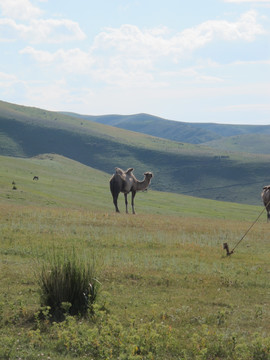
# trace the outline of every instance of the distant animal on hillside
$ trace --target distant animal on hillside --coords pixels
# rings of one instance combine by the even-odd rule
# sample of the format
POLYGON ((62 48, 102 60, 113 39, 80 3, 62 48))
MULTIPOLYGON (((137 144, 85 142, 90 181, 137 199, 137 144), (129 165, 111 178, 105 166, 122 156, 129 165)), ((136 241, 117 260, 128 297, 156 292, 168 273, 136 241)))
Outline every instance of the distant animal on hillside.
POLYGON ((33 179, 34 180, 39 180, 39 177, 38 176, 34 176, 33 179))
POLYGON ((125 171, 119 168, 115 168, 115 174, 111 177, 110 182, 110 188, 113 199, 113 204, 114 202, 116 212, 120 213, 117 202, 118 198, 120 192, 124 193, 126 209, 126 213, 128 213, 128 202, 127 197, 128 193, 132 192, 132 211, 135 215, 134 202, 134 198, 137 191, 142 191, 146 190, 150 183, 153 176, 152 172, 144 172, 144 181, 138 181, 133 173, 134 168, 130 168, 125 171))
POLYGON ((266 209, 267 213, 267 221, 270 221, 270 185, 268 185, 263 187, 263 190, 261 194, 262 200, 266 209))

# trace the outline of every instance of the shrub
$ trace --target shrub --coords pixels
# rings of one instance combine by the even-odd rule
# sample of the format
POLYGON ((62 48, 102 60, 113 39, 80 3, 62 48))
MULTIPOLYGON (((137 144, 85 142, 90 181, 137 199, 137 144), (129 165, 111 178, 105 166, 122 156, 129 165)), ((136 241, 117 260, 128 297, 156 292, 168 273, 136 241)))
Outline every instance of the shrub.
MULTIPOLYGON (((64 322, 58 323, 53 323, 51 330, 51 336, 54 340, 54 351, 59 354, 63 355, 67 354, 71 357, 75 357, 95 359, 150 360, 173 359, 169 351, 173 351, 174 347, 171 340, 171 328, 161 322, 150 321, 146 323, 133 319, 125 326, 120 322, 118 318, 111 314, 99 309, 95 304, 95 315, 91 318, 91 322, 84 320, 78 322, 76 318, 67 316, 64 322)), ((177 358, 181 358, 179 352, 177 358)))
POLYGON ((46 307, 50 309, 50 314, 54 320, 62 320, 65 318, 65 314, 74 315, 85 315, 89 310, 92 311, 92 307, 96 299, 98 290, 98 282, 95 277, 95 267, 93 262, 84 261, 76 256, 74 249, 72 253, 59 254, 53 253, 48 262, 43 264, 40 274, 40 298, 42 308, 46 307))

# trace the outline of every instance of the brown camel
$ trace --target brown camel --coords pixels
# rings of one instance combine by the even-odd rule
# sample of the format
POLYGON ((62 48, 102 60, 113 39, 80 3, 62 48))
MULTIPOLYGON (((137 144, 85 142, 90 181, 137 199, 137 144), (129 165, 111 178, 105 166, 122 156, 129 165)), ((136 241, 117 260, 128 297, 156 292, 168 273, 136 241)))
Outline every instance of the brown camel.
POLYGON ((144 181, 138 181, 133 173, 134 168, 130 168, 125 171, 117 167, 115 173, 110 180, 110 187, 116 212, 120 212, 118 206, 117 202, 118 198, 120 192, 124 193, 126 209, 126 213, 128 213, 128 203, 127 196, 130 191, 132 194, 132 211, 135 215, 134 202, 134 198, 137 191, 141 191, 146 190, 150 183, 151 179, 154 175, 150 172, 144 172, 144 181))
POLYGON ((263 190, 261 194, 262 200, 266 209, 267 213, 267 221, 270 221, 270 185, 268 185, 263 187, 263 190))

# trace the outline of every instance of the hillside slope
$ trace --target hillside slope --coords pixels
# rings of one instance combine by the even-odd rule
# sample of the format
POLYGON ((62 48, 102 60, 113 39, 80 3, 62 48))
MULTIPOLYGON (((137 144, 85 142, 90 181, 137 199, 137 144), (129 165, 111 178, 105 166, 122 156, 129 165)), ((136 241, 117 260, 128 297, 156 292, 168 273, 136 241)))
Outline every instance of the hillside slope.
POLYGON ((211 147, 222 151, 227 151, 242 152, 258 154, 270 154, 270 145, 269 134, 244 134, 242 135, 233 136, 229 137, 225 137, 220 139, 207 142, 204 144, 211 147))
MULTIPOLYGON (((44 154, 31 158, 19 158, 0 156, 0 203, 32 206, 37 207, 61 207, 69 209, 86 209, 90 211, 115 213, 112 197, 109 188, 109 181, 110 175, 59 155, 53 154, 44 154), (33 180, 33 176, 38 176, 38 180, 33 180)), ((135 204, 137 214, 149 213, 156 214, 212 218, 252 221, 261 208, 240 204, 203 199, 177 194, 154 191, 150 189, 146 192, 140 192, 136 195, 135 204)), ((121 212, 125 213, 124 195, 120 195, 118 201, 121 212)))
POLYGON ((137 178, 141 179, 144 172, 148 170, 154 173, 152 188, 160 191, 180 193, 202 197, 242 203, 261 204, 260 195, 261 189, 270 180, 270 156, 226 153, 201 146, 170 141, 93 122, 45 110, 14 105, 0 102, 0 137, 1 141, 0 154, 10 156, 31 157, 46 153, 56 153, 108 173, 114 172, 115 165, 123 168, 134 167, 137 178))
POLYGON ((191 125, 193 124, 169 120, 147 114, 123 115, 114 115, 92 116, 75 114, 69 113, 71 116, 78 117, 95 122, 120 128, 145 134, 180 142, 184 142, 194 144, 198 144, 218 139, 222 136, 209 129, 205 129, 191 125))
POLYGON ((204 144, 229 151, 233 151, 236 150, 228 145, 232 142, 226 142, 227 138, 234 137, 244 138, 241 142, 245 142, 245 135, 253 135, 253 139, 257 141, 257 145, 254 149, 255 153, 270 153, 270 143, 267 139, 267 137, 270 133, 270 125, 263 126, 261 125, 234 125, 226 124, 204 123, 188 123, 164 119, 159 117, 146 114, 124 115, 112 115, 92 116, 75 114, 69 113, 71 116, 78 117, 96 122, 146 134, 171 140, 196 144, 204 144), (259 136, 264 134, 265 138, 259 136))

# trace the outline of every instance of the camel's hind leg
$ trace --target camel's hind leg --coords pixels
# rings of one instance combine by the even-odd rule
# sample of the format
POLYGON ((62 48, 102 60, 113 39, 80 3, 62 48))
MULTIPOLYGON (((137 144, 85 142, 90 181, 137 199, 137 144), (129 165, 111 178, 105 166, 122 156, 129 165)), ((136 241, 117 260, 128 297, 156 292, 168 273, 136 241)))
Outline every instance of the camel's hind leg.
POLYGON ((113 201, 115 208, 116 212, 120 213, 118 206, 118 204, 117 202, 120 191, 119 186, 115 180, 114 177, 110 182, 110 188, 113 199, 113 201))
POLYGON ((128 204, 127 193, 124 193, 125 200, 126 212, 128 215, 128 204))
POLYGON ((117 202, 119 193, 115 194, 113 194, 113 201, 115 208, 116 212, 120 213, 118 206, 118 203, 117 202))

